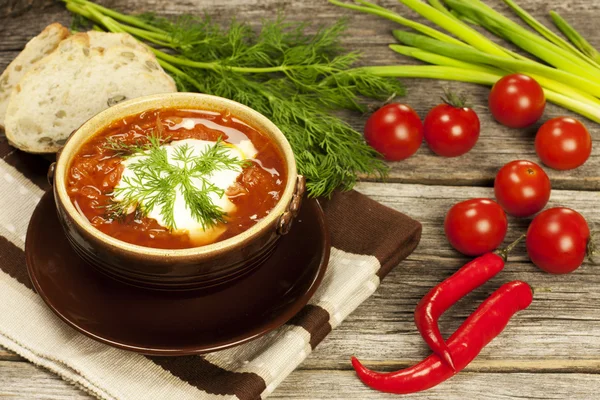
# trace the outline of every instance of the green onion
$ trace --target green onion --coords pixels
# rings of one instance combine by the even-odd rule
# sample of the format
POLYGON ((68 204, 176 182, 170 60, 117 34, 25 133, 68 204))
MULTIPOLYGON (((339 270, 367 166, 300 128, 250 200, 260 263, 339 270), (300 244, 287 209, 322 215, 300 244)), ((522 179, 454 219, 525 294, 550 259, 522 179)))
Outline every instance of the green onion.
POLYGON ((547 100, 558 105, 581 115, 597 123, 600 123, 600 109, 598 105, 590 104, 573 99, 563 94, 544 89, 544 93, 547 100))
POLYGON ((600 96, 600 83, 560 70, 549 67, 535 62, 518 60, 507 57, 501 57, 485 53, 476 49, 459 47, 433 39, 421 35, 403 31, 396 30, 392 32, 396 38, 404 44, 449 57, 455 58, 463 61, 496 66, 511 72, 532 73, 555 80, 566 83, 584 92, 592 94, 596 96, 600 96))
POLYGON ((439 26, 461 39, 465 42, 482 51, 501 56, 508 55, 497 45, 487 38, 468 26, 452 17, 418 0, 399 0, 400 2, 427 19, 434 21, 439 26))
POLYGON ((442 41, 462 46, 466 46, 463 42, 430 27, 408 19, 390 11, 363 0, 359 2, 364 6, 359 6, 357 5, 344 3, 338 0, 327 0, 333 4, 345 8, 372 14, 377 15, 395 22, 399 24, 410 28, 429 36, 442 41))
POLYGON ((504 71, 495 68, 466 62, 430 52, 414 47, 393 44, 388 46, 394 51, 400 54, 414 58, 431 64, 476 70, 500 76, 504 75, 504 71))
MULTIPOLYGON (((503 70, 489 66, 465 62, 426 51, 413 47, 404 46, 392 44, 389 47, 396 52, 428 63, 437 65, 455 67, 478 71, 500 76, 505 75, 503 70)), ((600 111, 600 100, 586 93, 579 91, 561 83, 535 74, 528 74, 545 88, 558 93, 561 93, 581 102, 596 106, 600 111)))
MULTIPOLYGON (((368 71, 379 76, 406 78, 425 78, 476 83, 490 86, 507 73, 524 73, 535 79, 543 88, 547 100, 600 123, 600 54, 556 13, 551 13, 554 22, 573 43, 575 47, 555 34, 535 19, 512 0, 504 0, 516 14, 537 31, 541 36, 517 24, 479 0, 427 0, 428 5, 417 0, 397 0, 465 42, 459 44, 416 30, 428 36, 396 30, 392 33, 403 45, 391 44, 390 48, 395 52, 435 65, 365 67, 368 71), (468 26, 467 23, 482 27, 490 32, 515 44, 532 55, 551 65, 546 65, 505 48, 468 26)), ((378 15, 394 13, 364 0, 357 0, 363 7, 342 3, 338 0, 328 0, 333 3, 360 11, 378 15)))
POLYGON ((476 26, 481 26, 477 22, 459 13, 454 10, 449 10, 451 15, 452 15, 457 19, 466 23, 476 26))
POLYGON ((444 0, 447 5, 458 12, 476 21, 482 26, 497 35, 505 38, 529 53, 532 54, 557 68, 583 75, 591 79, 596 79, 600 78, 600 70, 593 66, 589 62, 527 30, 483 3, 477 0, 444 0))
POLYGON ((458 20, 460 20, 451 13, 451 11, 446 8, 442 3, 440 0, 428 0, 428 2, 432 7, 445 14, 458 20))
MULTIPOLYGON (((133 26, 157 33, 165 34, 168 33, 154 26, 148 24, 135 17, 130 16, 120 13, 87 0, 69 0, 69 2, 76 3, 94 10, 101 15, 105 15, 117 20, 133 26)), ((79 14, 87 17, 87 16, 83 14, 79 14)))
POLYGON ((555 25, 580 51, 596 62, 600 64, 600 53, 584 38, 565 20, 557 13, 551 10, 550 15, 555 25))
POLYGON ((434 66, 411 66, 403 65, 401 66, 379 66, 363 67, 367 71, 378 76, 387 77, 410 78, 424 78, 446 80, 450 80, 473 83, 491 86, 503 76, 456 67, 434 66))
MULTIPOLYGON (((71 0, 66 4, 66 8, 73 13, 80 15, 90 20, 108 27, 113 31, 124 32, 128 33, 139 38, 164 47, 172 47, 169 34, 153 31, 147 31, 136 27, 118 23, 116 18, 111 17, 113 16, 103 15, 99 10, 103 8, 92 3, 81 0, 71 0)), ((116 12, 111 11, 111 15, 120 15, 123 17, 128 17, 116 12)), ((97 30, 102 30, 99 26, 97 30)), ((122 20, 127 18, 118 18, 122 20)), ((144 25, 141 22, 139 25, 144 25)))
POLYGON ((543 36, 555 44, 583 59, 591 62, 595 64, 595 62, 591 60, 584 54, 568 42, 556 34, 539 22, 531 15, 512 0, 503 0, 521 19, 543 36))
MULTIPOLYGON (((399 66, 384 66, 364 67, 369 72, 379 76, 405 78, 419 78, 456 81, 492 86, 502 75, 467 69, 461 67, 431 66, 412 66, 403 65, 399 66)), ((573 99, 560 93, 544 88, 544 93, 547 100, 553 103, 582 115, 595 122, 600 123, 600 108, 596 105, 573 99)))
MULTIPOLYGON (((536 79, 544 89, 547 100, 578 113, 600 123, 600 53, 594 48, 572 27, 556 13, 551 12, 552 19, 573 45, 552 32, 512 0, 504 0, 518 16, 537 32, 532 32, 511 20, 479 0, 427 0, 428 4, 418 0, 398 0, 403 4, 450 34, 412 20, 367 0, 355 0, 357 4, 345 3, 341 0, 327 0, 338 6, 382 17, 414 30, 422 34, 395 30, 394 35, 403 45, 389 45, 394 52, 435 65, 365 67, 356 69, 348 75, 364 73, 379 77, 425 78, 462 81, 490 86, 507 73, 524 73, 536 79), (506 39, 549 65, 538 62, 505 48, 474 29, 467 24, 475 24, 502 38, 506 39)), ((69 9, 114 32, 127 32, 139 38, 159 46, 178 50, 170 34, 158 27, 136 17, 125 15, 84 0, 65 0, 69 9)), ((190 74, 191 69, 220 71, 226 69, 238 74, 279 73, 291 74, 309 67, 304 65, 248 66, 225 66, 212 60, 198 59, 193 60, 153 49, 164 69, 201 92, 205 84, 190 74)), ((310 68, 325 71, 331 70, 332 66, 316 64, 310 68)), ((336 78, 335 72, 322 82, 328 82, 336 78)))
POLYGON ((539 39, 539 43, 530 40, 519 32, 510 30, 503 27, 498 27, 499 31, 506 37, 514 43, 520 43, 519 47, 533 54, 546 61, 558 69, 574 74, 582 76, 592 80, 596 80, 600 79, 600 70, 585 62, 585 65, 582 65, 583 61, 573 62, 573 60, 565 56, 570 53, 556 46, 552 47, 548 42, 544 43, 543 39, 539 39))
MULTIPOLYGON (((451 17, 460 22, 465 24, 469 24, 478 26, 478 24, 474 21, 458 13, 454 10, 450 10, 446 8, 440 0, 428 0, 428 3, 433 7, 443 13, 451 17)), ((510 53, 507 49, 502 49, 507 52, 510 53)))

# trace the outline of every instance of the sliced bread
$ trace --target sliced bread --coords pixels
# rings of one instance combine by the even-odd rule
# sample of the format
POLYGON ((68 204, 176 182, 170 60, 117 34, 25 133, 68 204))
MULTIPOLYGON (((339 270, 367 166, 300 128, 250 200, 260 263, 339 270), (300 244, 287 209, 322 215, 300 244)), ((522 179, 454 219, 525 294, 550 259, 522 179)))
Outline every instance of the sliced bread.
POLYGON ((87 120, 99 112, 124 100, 151 94, 175 92, 176 86, 172 78, 163 71, 152 52, 127 34, 118 33, 89 32, 75 34, 62 41, 56 50, 36 64, 21 80, 15 87, 11 96, 7 111, 5 125, 7 138, 17 148, 34 153, 50 153, 58 151, 71 133, 87 120))
POLYGON ((70 35, 69 30, 58 23, 53 23, 45 28, 40 34, 36 36, 28 42, 22 52, 9 64, 0 77, 0 127, 4 127, 4 122, 6 110, 11 92, 14 87, 25 74, 28 71, 41 59, 55 50, 61 41, 70 35))

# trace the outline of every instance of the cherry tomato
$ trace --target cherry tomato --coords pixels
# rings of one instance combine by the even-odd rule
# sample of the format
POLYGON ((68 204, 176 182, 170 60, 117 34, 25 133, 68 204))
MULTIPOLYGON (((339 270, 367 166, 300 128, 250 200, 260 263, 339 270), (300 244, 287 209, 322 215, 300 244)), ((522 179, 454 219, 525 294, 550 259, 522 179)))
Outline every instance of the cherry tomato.
POLYGON ((516 160, 508 163, 501 168, 497 174, 495 179, 494 186, 495 195, 497 201, 508 214, 518 217, 526 217, 535 214, 544 208, 550 198, 551 188, 550 180, 547 175, 541 167, 535 163, 523 160, 516 160))
POLYGON ((533 219, 527 231, 526 243, 527 251, 532 262, 544 271, 555 274, 563 274, 571 272, 578 268, 584 261, 590 236, 590 231, 587 223, 583 216, 572 209, 559 207, 545 210, 533 219))
POLYGON ((472 109, 465 107, 460 108, 449 104, 440 104, 429 111, 424 121, 424 136, 425 140, 433 152, 441 156, 448 157, 454 157, 462 155, 466 153, 473 148, 479 138, 480 128, 480 122, 478 116, 472 109))
POLYGON ((567 170, 576 168, 584 164, 590 156, 592 149, 592 140, 590 135, 585 126, 580 122, 572 118, 566 117, 559 117, 550 120, 543 124, 538 131, 535 140, 535 146, 536 152, 544 164, 552 168, 559 170, 567 170))
POLYGON ((408 158, 416 152, 420 146, 423 139, 423 126, 419 117, 413 109, 406 105, 394 103, 383 106, 372 114, 367 121, 364 129, 366 142, 385 157, 386 160, 397 161, 408 158))
POLYGON ((542 116, 546 102, 542 87, 532 78, 528 76, 520 74, 512 74, 503 77, 495 83, 489 95, 488 102, 490 111, 497 121, 506 126, 513 128, 523 128, 533 124, 542 116))
POLYGON ((445 233, 450 243, 455 249, 464 254, 471 256, 478 256, 496 249, 504 240, 507 230, 508 225, 506 215, 502 208, 495 202, 490 199, 477 198, 461 202, 454 205, 447 213, 444 224, 445 233))

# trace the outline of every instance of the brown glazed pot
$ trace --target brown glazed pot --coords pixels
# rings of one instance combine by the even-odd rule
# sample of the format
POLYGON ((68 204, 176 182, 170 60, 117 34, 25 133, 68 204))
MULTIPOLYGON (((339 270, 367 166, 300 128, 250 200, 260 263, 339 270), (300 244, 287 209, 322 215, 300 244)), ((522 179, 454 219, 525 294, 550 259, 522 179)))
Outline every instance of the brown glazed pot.
POLYGON ((287 140, 279 129, 263 115, 239 103, 223 98, 208 95, 191 93, 169 93, 138 98, 118 104, 94 116, 73 133, 61 151, 56 164, 50 171, 59 219, 69 241, 79 256, 102 272, 118 280, 138 286, 157 289, 178 290, 208 287, 228 282, 243 275, 259 265, 271 254, 279 236, 287 233, 299 209, 304 191, 304 178, 298 175, 294 155, 287 140), (278 146, 284 158, 287 169, 288 180, 281 198, 269 215, 245 232, 223 241, 201 247, 175 250, 144 247, 124 242, 103 233, 92 226, 85 217, 78 212, 68 196, 65 183, 72 159, 82 145, 92 136, 101 131, 114 121, 149 110, 159 108, 194 109, 221 112, 228 111, 272 139, 278 146))

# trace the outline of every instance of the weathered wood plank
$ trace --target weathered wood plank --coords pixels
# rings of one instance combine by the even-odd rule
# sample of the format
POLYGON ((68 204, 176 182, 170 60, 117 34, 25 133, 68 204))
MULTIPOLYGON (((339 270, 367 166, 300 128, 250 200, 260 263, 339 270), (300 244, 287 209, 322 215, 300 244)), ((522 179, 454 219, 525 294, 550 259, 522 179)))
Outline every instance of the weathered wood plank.
MULTIPOLYGON (((504 163, 521 158, 538 161, 533 146, 535 133, 540 124, 524 130, 516 130, 503 127, 493 121, 486 108, 489 89, 464 83, 405 79, 408 95, 401 100, 414 107, 423 118, 429 109, 437 104, 445 86, 456 91, 467 91, 481 118, 482 132, 480 141, 469 154, 453 159, 447 159, 436 156, 424 144, 415 156, 402 162, 390 163, 391 171, 388 180, 392 182, 416 183, 438 185, 491 185, 496 172, 504 163)), ((331 23, 341 15, 348 16, 350 21, 348 33, 344 36, 343 43, 347 48, 361 50, 365 55, 364 61, 374 65, 395 64, 415 64, 413 60, 395 54, 387 48, 387 44, 393 41, 389 31, 399 26, 391 22, 377 17, 340 9, 320 0, 311 0, 306 2, 237 0, 203 2, 201 7, 182 0, 165 3, 156 1, 144 2, 139 1, 118 2, 113 0, 99 2, 115 8, 129 12, 156 11, 164 14, 175 15, 187 12, 199 14, 205 12, 215 17, 215 20, 225 23, 233 16, 231 10, 236 10, 236 17, 258 24, 261 18, 276 16, 276 10, 283 10, 291 20, 302 20, 308 14, 315 23, 331 23)), ((24 12, 16 17, 8 17, 3 21, 4 33, 0 33, 0 69, 4 68, 29 39, 49 23, 56 21, 68 24, 71 18, 60 2, 38 0, 45 5, 41 12, 37 9, 24 12)), ((600 33, 587 22, 593 13, 600 14, 600 3, 581 0, 568 2, 536 0, 523 4, 533 15, 550 24, 546 12, 555 8, 576 25, 593 44, 600 44, 600 33)), ((565 189, 600 190, 600 148, 596 146, 590 159, 584 166, 574 171, 548 171, 555 187, 565 189)), ((544 120, 561 115, 575 115, 557 106, 548 105, 544 120)), ((395 9, 405 15, 414 17, 414 13, 391 0, 380 3, 395 9)), ((348 116, 349 122, 361 131, 367 117, 358 115, 348 116)), ((595 140, 600 140, 600 125, 584 120, 595 140)), ((488 2, 500 10, 507 10, 500 0, 488 2)))
POLYGON ((12 352, 11 352, 4 348, 0 346, 0 361, 24 361, 24 359, 12 352))
MULTIPOLYGON (((411 395, 410 399, 421 399, 442 398, 450 400, 461 400, 465 398, 511 399, 518 398, 569 399, 573 400, 594 398, 600 387, 600 376, 593 374, 567 374, 537 373, 485 374, 464 372, 441 385, 423 393, 411 395)), ((374 391, 364 386, 355 376, 353 371, 305 371, 294 371, 275 391, 270 398, 279 399, 395 399, 397 396, 374 391)), ((17 400, 26 399, 68 400, 79 399, 92 399, 86 393, 39 368, 27 363, 0 362, 0 397, 17 400)))
POLYGON ((48 372, 29 363, 19 362, 0 361, 0 398, 15 399, 74 400, 92 399, 92 397, 76 387, 55 375, 48 372))
MULTIPOLYGON (((494 399, 499 400, 520 398, 525 399, 589 399, 597 397, 597 392, 600 387, 600 379, 599 375, 577 374, 490 374, 462 373, 441 385, 424 392, 409 395, 405 397, 411 399, 439 399, 452 400, 475 399, 494 399)), ((380 393, 366 387, 355 377, 353 372, 349 371, 329 372, 325 375, 317 371, 295 371, 278 387, 270 398, 275 399, 391 399, 405 398, 397 395, 380 393)))

